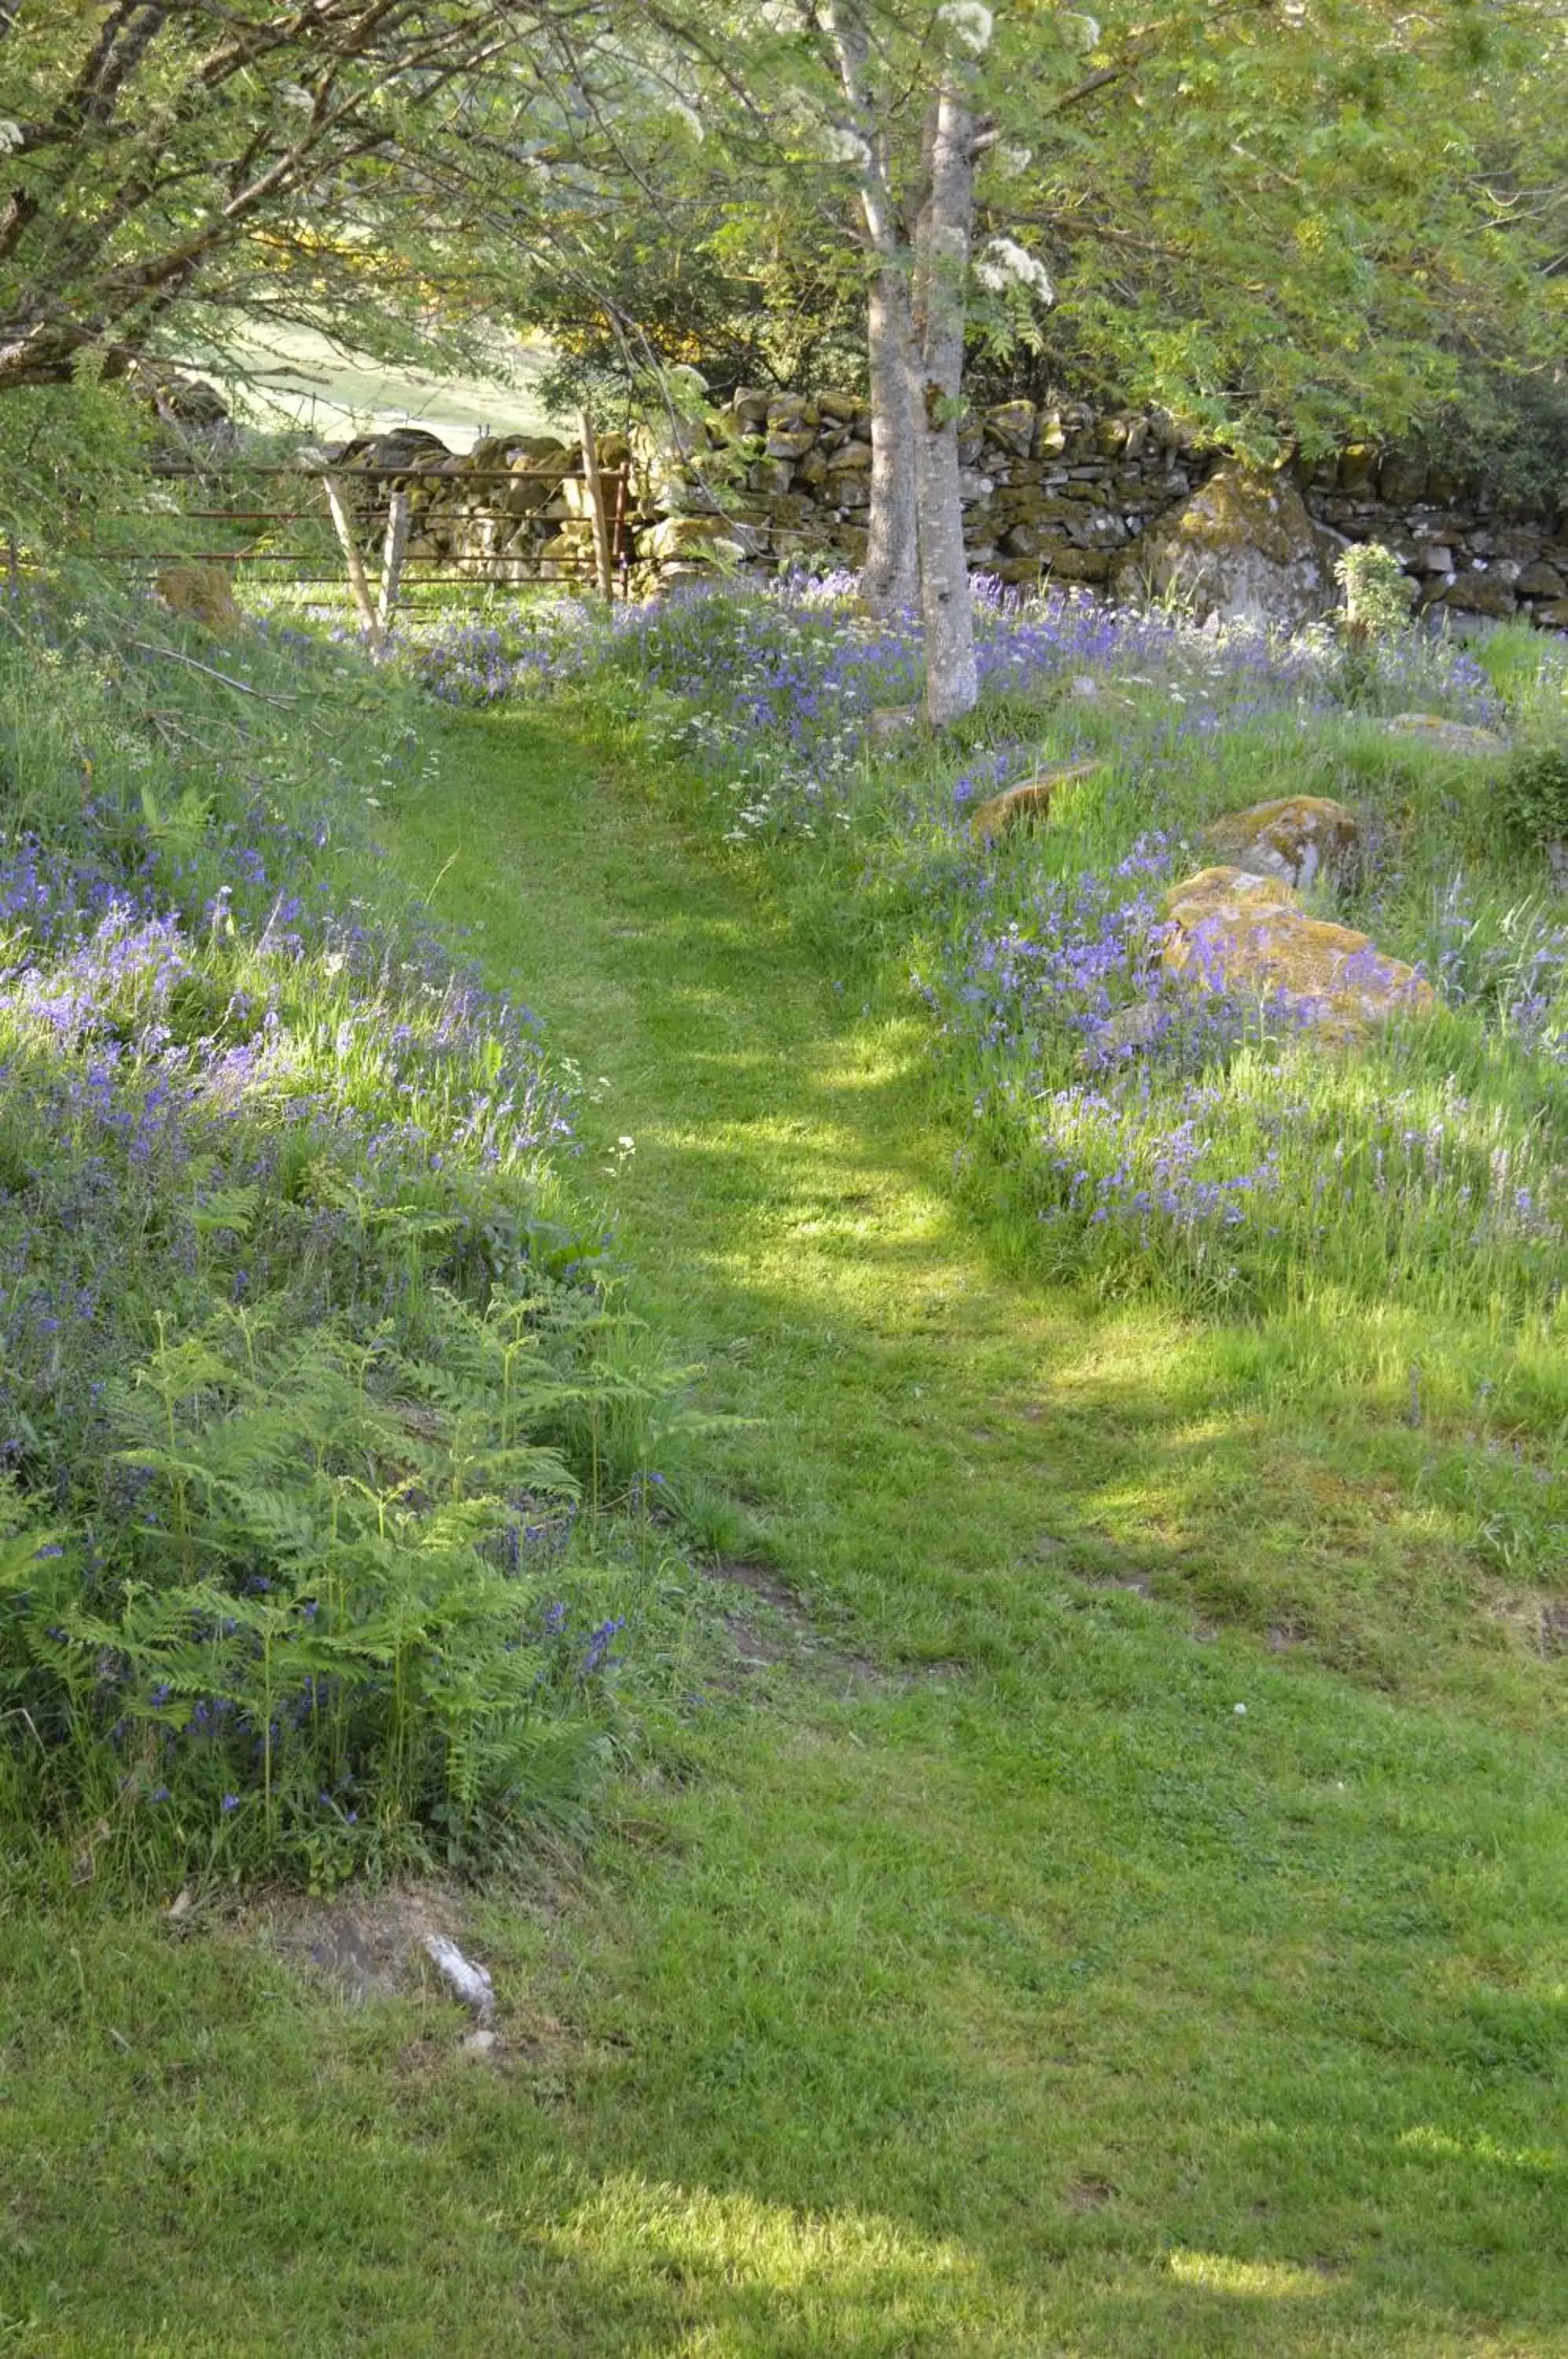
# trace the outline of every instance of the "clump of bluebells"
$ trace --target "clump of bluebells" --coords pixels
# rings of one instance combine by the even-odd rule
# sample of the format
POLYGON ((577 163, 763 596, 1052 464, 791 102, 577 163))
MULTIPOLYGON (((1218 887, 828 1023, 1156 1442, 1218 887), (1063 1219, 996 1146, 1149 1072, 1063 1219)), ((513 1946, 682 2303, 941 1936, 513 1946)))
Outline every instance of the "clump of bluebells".
MULTIPOLYGON (((1552 1303, 1561 1289, 1568 1199, 1548 1125, 1460 1094, 1440 1081, 1401 1087, 1386 1078, 1411 1041, 1397 1030, 1349 1076, 1314 1038, 1311 1006, 1229 990, 1219 974, 1197 991, 1164 971, 1161 886, 1192 864, 1191 850, 1171 835, 1148 834, 1106 875, 1086 872, 1040 878, 1001 928, 988 910, 953 929, 923 988, 970 1105, 970 1169, 1034 1225, 1037 1260, 1058 1275, 1088 1277, 1116 1291, 1154 1288, 1196 1299, 1279 1305, 1330 1261, 1358 1293, 1409 1282, 1452 1303, 1508 1302, 1519 1310, 1552 1303)), ((1514 996, 1504 1006, 1523 1046, 1537 1015, 1514 996)))
MULTIPOLYGON (((44 614, 0 659, 0 756, 28 822, 0 847, 0 1710, 52 1799, 157 1850, 294 1866, 317 1880, 416 1856, 477 1860, 538 1810, 572 1808, 595 1749, 592 1699, 614 1664, 592 1553, 572 1541, 583 1493, 603 1483, 643 1391, 606 1364, 616 1335, 603 1238, 572 1212, 560 1167, 572 1144, 571 1106, 528 1013, 487 991, 419 932, 341 903, 329 850, 369 799, 323 756, 310 799, 279 798, 282 752, 254 737, 214 761, 211 714, 192 715, 184 779, 137 745, 132 717, 155 695, 165 723, 189 692, 190 668, 78 666, 70 728, 92 791, 52 813, 29 668, 58 643, 44 614)), ((267 692, 298 688, 281 666, 267 692)))
POLYGON ((501 619, 451 613, 422 625, 407 620, 393 635, 393 657, 422 689, 444 703, 480 707, 582 679, 599 656, 606 624, 604 608, 575 597, 517 606, 501 619))
MULTIPOLYGON (((408 630, 397 645, 407 669, 444 701, 481 703, 626 676, 677 702, 680 717, 662 722, 667 749, 727 777, 737 769, 775 787, 777 832, 789 832, 789 793, 778 794, 779 780, 812 781, 821 792, 853 770, 871 742, 873 714, 917 700, 923 672, 918 616, 866 617, 854 573, 787 574, 773 582, 687 582, 662 595, 613 607, 571 597, 520 603, 502 619, 448 616, 408 630)), ((1163 614, 1115 608, 1073 592, 1026 597, 984 579, 975 584, 976 663, 983 687, 996 693, 1036 698, 1086 674, 1121 673, 1148 687, 1164 681, 1177 734, 1203 735, 1263 712, 1334 711, 1343 700, 1342 649, 1327 631, 1289 638, 1242 625, 1214 634, 1163 614)), ((1458 718, 1495 726, 1500 707, 1475 656, 1455 643, 1410 634, 1378 647, 1358 695, 1391 712, 1415 699, 1437 703, 1458 718)), ((806 807, 797 816, 808 828, 821 813, 806 807)))

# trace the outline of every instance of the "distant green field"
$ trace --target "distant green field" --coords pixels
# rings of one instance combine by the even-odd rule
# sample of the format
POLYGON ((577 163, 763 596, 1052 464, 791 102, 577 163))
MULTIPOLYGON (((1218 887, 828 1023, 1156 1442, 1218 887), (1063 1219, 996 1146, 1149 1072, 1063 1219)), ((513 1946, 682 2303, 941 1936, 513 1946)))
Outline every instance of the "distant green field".
POLYGON ((456 448, 464 450, 485 432, 502 429, 538 430, 552 423, 532 389, 548 358, 542 345, 516 346, 496 375, 453 376, 386 365, 365 355, 345 353, 319 332, 279 325, 266 332, 236 331, 230 350, 238 382, 223 381, 224 393, 251 421, 267 427, 300 426, 328 440, 364 431, 414 424, 435 433, 456 448))

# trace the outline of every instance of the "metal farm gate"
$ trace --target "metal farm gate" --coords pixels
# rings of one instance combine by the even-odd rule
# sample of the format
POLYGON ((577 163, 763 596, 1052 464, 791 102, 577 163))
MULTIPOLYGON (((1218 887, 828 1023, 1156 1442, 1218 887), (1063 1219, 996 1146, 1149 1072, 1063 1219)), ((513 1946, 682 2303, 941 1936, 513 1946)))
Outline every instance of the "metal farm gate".
POLYGON ((178 571, 220 571, 227 582, 248 579, 274 593, 267 603, 348 603, 372 643, 384 638, 399 611, 461 603, 462 593, 540 582, 579 585, 610 598, 627 593, 632 557, 629 466, 600 466, 594 438, 585 428, 579 456, 559 443, 543 458, 536 452, 547 438, 516 438, 535 444, 536 455, 496 465, 472 465, 459 455, 420 451, 386 464, 348 457, 335 465, 255 464, 232 451, 201 451, 158 460, 152 475, 169 489, 134 508, 93 510, 82 517, 87 554, 154 588, 178 571))

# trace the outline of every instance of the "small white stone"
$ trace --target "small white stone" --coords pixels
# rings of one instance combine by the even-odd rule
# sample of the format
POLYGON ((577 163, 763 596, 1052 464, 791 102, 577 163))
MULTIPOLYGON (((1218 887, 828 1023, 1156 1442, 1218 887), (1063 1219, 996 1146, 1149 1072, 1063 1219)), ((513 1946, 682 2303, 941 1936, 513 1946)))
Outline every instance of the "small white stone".
POLYGON ((468 1961, 454 1942, 441 1934, 427 1935, 423 1945, 430 1958, 455 1993, 470 2008, 481 2027, 487 2027, 493 2021, 495 2007, 493 1985, 487 1970, 468 1961))

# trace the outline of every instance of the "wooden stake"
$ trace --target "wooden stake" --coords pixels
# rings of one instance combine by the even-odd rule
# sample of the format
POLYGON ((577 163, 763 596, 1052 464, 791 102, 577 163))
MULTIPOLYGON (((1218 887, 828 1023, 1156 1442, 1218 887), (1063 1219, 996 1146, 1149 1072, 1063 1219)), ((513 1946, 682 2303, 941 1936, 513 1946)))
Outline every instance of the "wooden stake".
POLYGON ((626 526, 629 482, 629 468, 624 465, 615 472, 615 500, 613 525, 612 555, 615 566, 619 575, 623 599, 629 596, 629 558, 626 526))
POLYGON ((410 499, 406 488, 394 489, 390 500, 376 614, 378 636, 385 642, 397 606, 410 525, 410 499))
POLYGON ((352 516, 341 480, 328 473, 323 479, 330 512, 345 560, 351 590, 366 637, 378 653, 384 636, 354 536, 352 516))
POLYGON ((595 435, 590 413, 585 408, 579 414, 579 427, 585 482, 593 524, 597 584, 606 602, 614 599, 614 569, 611 527, 597 457, 595 435))

